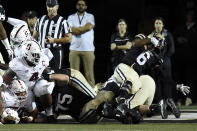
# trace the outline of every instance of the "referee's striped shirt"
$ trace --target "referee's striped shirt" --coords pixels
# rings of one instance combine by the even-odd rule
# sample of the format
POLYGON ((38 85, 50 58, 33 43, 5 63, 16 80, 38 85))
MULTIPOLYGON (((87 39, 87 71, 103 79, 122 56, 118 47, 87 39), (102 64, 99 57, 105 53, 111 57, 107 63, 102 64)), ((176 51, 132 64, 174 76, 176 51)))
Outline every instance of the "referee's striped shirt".
POLYGON ((42 48, 47 48, 45 47, 49 48, 56 47, 61 47, 61 45, 60 43, 46 44, 45 43, 45 39, 50 36, 50 37, 55 38, 60 38, 64 37, 65 34, 70 33, 71 33, 71 29, 67 21, 63 17, 58 15, 56 16, 52 19, 51 19, 46 15, 43 16, 37 20, 36 25, 35 23, 34 31, 35 29, 38 33, 38 42, 41 44, 42 48))

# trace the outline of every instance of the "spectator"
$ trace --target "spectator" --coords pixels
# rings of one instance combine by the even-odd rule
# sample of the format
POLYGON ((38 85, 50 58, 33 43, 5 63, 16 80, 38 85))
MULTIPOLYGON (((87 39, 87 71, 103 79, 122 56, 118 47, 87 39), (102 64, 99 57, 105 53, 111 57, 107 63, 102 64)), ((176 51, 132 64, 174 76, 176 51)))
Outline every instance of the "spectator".
MULTIPOLYGON (((175 30, 174 34, 176 43, 175 48, 176 46, 175 61, 175 70, 176 74, 175 77, 177 81, 185 83, 191 87, 191 94, 192 100, 195 104, 197 102, 196 91, 196 81, 194 76, 196 75, 196 59, 194 58, 197 46, 196 45, 197 30, 197 26, 194 17, 195 19, 195 15, 193 10, 189 10, 191 11, 188 11, 185 17, 186 19, 184 23, 185 24, 178 25, 175 30)), ((192 103, 185 103, 185 100, 183 100, 182 99, 182 103, 188 105, 192 103)), ((189 101, 191 101, 191 99, 189 98, 185 99, 189 101)))
POLYGON ((176 106, 173 99, 172 98, 172 94, 173 86, 175 89, 175 84, 172 77, 171 64, 171 58, 175 51, 174 44, 173 36, 172 35, 169 31, 164 28, 164 19, 160 17, 157 18, 155 18, 154 22, 154 26, 155 30, 148 36, 150 37, 154 37, 152 36, 158 37, 162 39, 165 39, 166 43, 166 44, 162 52, 161 52, 163 56, 163 65, 158 70, 151 72, 153 73, 153 77, 155 80, 157 88, 156 87, 155 100, 156 102, 160 101, 163 98, 172 109, 172 111, 177 118, 181 117, 180 116, 180 112, 176 106))
POLYGON ((35 24, 38 18, 37 12, 33 10, 29 11, 27 13, 27 24, 28 22, 29 29, 32 35, 33 33, 35 24))
POLYGON ((50 62, 49 66, 53 68, 54 69, 60 69, 62 68, 63 56, 64 53, 63 52, 62 44, 65 43, 70 43, 72 39, 72 36, 70 28, 66 20, 61 16, 59 16, 57 12, 59 7, 57 0, 47 0, 46 3, 46 4, 48 15, 44 15, 39 19, 37 21, 34 30, 33 37, 38 40, 38 41, 41 45, 43 49, 44 48, 46 47, 50 49, 54 57, 53 58, 50 62))
POLYGON ((111 63, 112 61, 112 66, 113 70, 114 70, 116 66, 120 63, 121 60, 125 55, 128 49, 129 50, 131 47, 131 38, 129 33, 127 29, 127 24, 125 20, 124 19, 120 19, 118 22, 117 27, 117 32, 112 35, 111 38, 111 49, 113 53, 112 54, 111 63))
POLYGON ((68 17, 68 21, 71 27, 73 35, 73 39, 72 41, 69 49, 70 49, 69 57, 70 67, 77 70, 80 70, 80 65, 82 60, 83 64, 85 76, 87 80, 92 87, 94 87, 95 83, 94 74, 94 63, 95 59, 94 50, 95 50, 94 43, 94 32, 93 27, 94 29, 95 23, 94 16, 91 14, 86 12, 87 7, 86 2, 85 0, 78 0, 76 5, 77 11, 76 13, 71 15, 68 17))

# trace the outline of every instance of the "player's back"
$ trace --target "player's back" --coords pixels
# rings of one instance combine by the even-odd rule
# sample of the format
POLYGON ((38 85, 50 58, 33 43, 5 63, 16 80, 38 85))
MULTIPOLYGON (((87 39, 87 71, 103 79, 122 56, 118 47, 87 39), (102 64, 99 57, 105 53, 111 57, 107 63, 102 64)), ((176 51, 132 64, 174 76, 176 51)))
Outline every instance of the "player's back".
POLYGON ((155 52, 156 51, 150 50, 143 50, 140 48, 134 47, 134 48, 130 50, 124 58, 123 57, 122 63, 126 64, 130 66, 134 66, 132 67, 140 74, 144 72, 146 70, 150 68, 153 68, 158 62, 159 61, 161 60, 160 54, 155 52))
POLYGON ((88 96, 84 93, 75 88, 76 87, 70 86, 63 86, 59 87, 55 87, 54 90, 53 95, 53 99, 55 102, 55 112, 58 114, 63 114, 70 115, 77 120, 83 107, 86 103, 92 99, 90 96, 88 96))

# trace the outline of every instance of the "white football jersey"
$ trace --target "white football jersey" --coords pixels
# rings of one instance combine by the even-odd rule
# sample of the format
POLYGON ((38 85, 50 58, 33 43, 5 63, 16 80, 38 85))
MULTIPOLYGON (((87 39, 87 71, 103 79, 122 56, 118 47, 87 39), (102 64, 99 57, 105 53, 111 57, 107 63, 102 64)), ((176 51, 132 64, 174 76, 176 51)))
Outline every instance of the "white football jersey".
POLYGON ((15 111, 19 111, 18 110, 23 108, 24 109, 25 109, 30 112, 31 112, 35 109, 36 105, 35 105, 33 93, 32 91, 28 91, 28 97, 24 100, 22 101, 18 100, 17 96, 12 93, 12 92, 7 89, 6 90, 1 92, 3 103, 3 110, 7 108, 11 108, 15 110, 15 111))
POLYGON ((1 92, 3 103, 3 109, 8 108, 14 108, 12 109, 17 110, 21 107, 24 107, 25 101, 19 101, 16 95, 15 95, 10 91, 7 89, 6 90, 1 92))
POLYGON ((34 67, 29 66, 23 57, 14 58, 14 59, 10 61, 9 65, 10 69, 16 73, 17 77, 25 83, 29 90, 32 90, 36 82, 40 77, 41 79, 41 76, 44 70, 49 64, 49 60, 47 56, 43 54, 40 59, 39 64, 34 67))

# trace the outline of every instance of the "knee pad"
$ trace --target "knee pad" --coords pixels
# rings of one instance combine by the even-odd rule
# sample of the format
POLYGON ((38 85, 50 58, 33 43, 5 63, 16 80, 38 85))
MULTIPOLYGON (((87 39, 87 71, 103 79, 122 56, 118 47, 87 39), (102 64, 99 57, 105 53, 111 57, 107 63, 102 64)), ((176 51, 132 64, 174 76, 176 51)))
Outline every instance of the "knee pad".
POLYGON ((40 96, 48 94, 52 94, 53 88, 54 90, 55 83, 53 82, 49 82, 45 80, 39 80, 36 84, 34 88, 34 93, 36 97, 40 97, 40 96))

